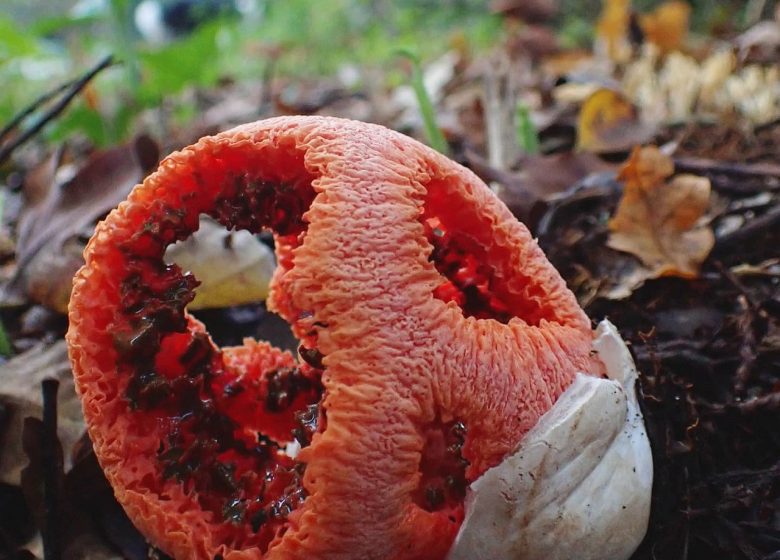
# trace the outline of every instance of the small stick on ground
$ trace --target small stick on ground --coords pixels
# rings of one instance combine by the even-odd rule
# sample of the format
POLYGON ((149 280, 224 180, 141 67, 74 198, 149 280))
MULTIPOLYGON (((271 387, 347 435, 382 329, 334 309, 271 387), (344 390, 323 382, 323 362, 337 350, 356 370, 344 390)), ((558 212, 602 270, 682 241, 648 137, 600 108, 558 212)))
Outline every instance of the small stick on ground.
POLYGON ((683 157, 674 159, 675 169, 679 172, 692 172, 701 174, 712 173, 728 174, 744 176, 780 177, 780 165, 768 163, 742 163, 726 162, 703 158, 683 157))
POLYGON ((57 417, 57 397, 59 382, 54 379, 47 379, 42 382, 43 402, 43 428, 41 445, 44 474, 44 493, 45 521, 43 527, 43 543, 45 560, 60 560, 62 556, 60 528, 61 517, 60 512, 60 479, 62 471, 61 459, 58 454, 57 417))
POLYGON ((0 148, 0 164, 6 161, 15 150, 37 134, 46 124, 58 116, 98 73, 114 64, 113 55, 107 55, 98 64, 79 78, 61 85, 37 99, 10 121, 0 132, 0 142, 28 116, 36 111, 39 107, 60 95, 63 96, 31 126, 5 145, 0 148))
POLYGON ((707 408, 714 414, 722 414, 731 410, 736 410, 743 414, 751 414, 763 411, 775 411, 780 410, 780 391, 752 398, 748 400, 733 403, 725 404, 716 403, 707 405, 707 408))
POLYGON ((717 240, 712 254, 723 254, 746 242, 752 238, 770 232, 780 224, 780 206, 776 206, 759 217, 751 220, 744 226, 727 235, 721 237, 717 240))

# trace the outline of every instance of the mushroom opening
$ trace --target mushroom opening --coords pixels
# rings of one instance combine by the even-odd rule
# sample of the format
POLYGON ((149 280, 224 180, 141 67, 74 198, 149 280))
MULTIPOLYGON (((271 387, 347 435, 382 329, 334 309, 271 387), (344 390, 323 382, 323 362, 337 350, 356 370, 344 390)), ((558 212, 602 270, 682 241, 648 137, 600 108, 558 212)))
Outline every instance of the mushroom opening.
POLYGON ((495 320, 507 324, 512 318, 517 318, 532 326, 538 326, 543 320, 556 321, 555 310, 545 304, 546 292, 537 279, 523 274, 523 267, 512 262, 517 248, 500 244, 493 232, 495 228, 492 216, 476 214, 474 202, 466 199, 463 191, 451 183, 458 178, 435 178, 426 184, 427 191, 420 217, 426 237, 432 248, 429 259, 442 277, 442 281, 433 291, 434 297, 445 302, 453 301, 460 307, 466 317, 495 320))
MULTIPOLYGON (((178 483, 186 494, 196 497, 198 505, 216 523, 232 527, 229 539, 235 548, 257 547, 263 552, 287 530, 287 517, 307 498, 302 478, 306 466, 295 458, 298 449, 309 445, 315 433, 324 429, 324 414, 319 405, 324 393, 321 381, 324 368, 320 352, 310 341, 299 349, 300 361, 263 343, 249 343, 223 352, 217 349, 200 324, 185 313, 185 306, 193 299, 198 280, 175 264, 166 264, 163 259, 167 246, 190 235, 197 228, 199 213, 208 214, 229 229, 245 229, 255 233, 268 228, 275 234, 280 261, 304 240, 307 224, 302 216, 314 200, 313 177, 306 173, 299 152, 275 153, 273 169, 298 170, 299 174, 280 178, 251 172, 232 174, 229 160, 221 179, 197 177, 198 190, 189 196, 204 199, 201 203, 176 206, 162 199, 119 248, 125 272, 119 283, 121 318, 114 327, 113 338, 120 372, 126 375, 124 396, 136 422, 159 438, 155 464, 165 485, 178 483)), ((290 257, 282 265, 286 271, 293 265, 290 257)))

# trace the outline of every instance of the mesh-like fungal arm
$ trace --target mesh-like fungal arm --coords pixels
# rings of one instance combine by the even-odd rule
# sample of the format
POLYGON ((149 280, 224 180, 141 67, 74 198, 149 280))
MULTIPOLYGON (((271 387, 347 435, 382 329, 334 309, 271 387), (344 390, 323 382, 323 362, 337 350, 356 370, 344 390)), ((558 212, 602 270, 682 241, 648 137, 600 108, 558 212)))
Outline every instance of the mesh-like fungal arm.
POLYGON ((75 279, 67 341, 95 452, 121 504, 150 541, 177 558, 436 559, 445 556, 462 520, 464 487, 511 452, 580 371, 599 371, 590 358, 592 335, 589 321, 527 231, 485 185, 470 172, 410 138, 377 126, 331 118, 291 117, 257 122, 205 139, 168 157, 97 229, 86 250, 86 263, 75 279), (279 262, 269 302, 290 324, 301 341, 300 360, 260 342, 219 350, 184 309, 198 281, 162 259, 166 246, 196 231, 200 214, 209 214, 230 228, 274 231, 279 262), (285 451, 294 440, 298 455, 285 451))

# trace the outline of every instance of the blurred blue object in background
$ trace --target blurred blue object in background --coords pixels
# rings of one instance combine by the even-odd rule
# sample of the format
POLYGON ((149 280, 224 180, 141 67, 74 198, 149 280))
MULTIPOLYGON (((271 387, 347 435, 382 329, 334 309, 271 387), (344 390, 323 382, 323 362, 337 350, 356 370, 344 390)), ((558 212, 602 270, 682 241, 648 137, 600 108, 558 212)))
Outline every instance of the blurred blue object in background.
POLYGON ((134 23, 136 28, 143 38, 152 43, 163 43, 188 34, 204 23, 223 17, 241 17, 257 11, 258 7, 257 2, 250 0, 143 0, 136 5, 133 13, 134 23))

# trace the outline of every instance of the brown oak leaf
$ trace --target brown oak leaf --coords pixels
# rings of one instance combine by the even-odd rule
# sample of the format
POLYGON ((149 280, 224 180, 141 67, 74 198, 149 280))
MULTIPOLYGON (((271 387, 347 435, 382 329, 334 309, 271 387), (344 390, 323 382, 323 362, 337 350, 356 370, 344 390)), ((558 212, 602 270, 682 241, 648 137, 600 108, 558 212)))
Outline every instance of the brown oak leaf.
POLYGON ((673 161, 654 146, 635 148, 618 177, 625 185, 622 199, 614 216, 609 223, 610 235, 607 245, 616 250, 627 252, 639 258, 648 269, 647 279, 662 276, 677 276, 691 278, 698 276, 700 265, 707 258, 714 244, 714 233, 702 219, 709 205, 711 186, 707 178, 684 174, 676 176, 669 182, 674 170, 673 161))

